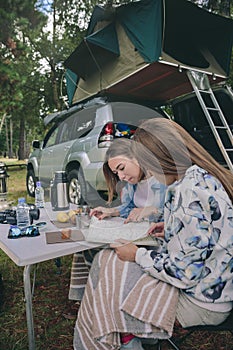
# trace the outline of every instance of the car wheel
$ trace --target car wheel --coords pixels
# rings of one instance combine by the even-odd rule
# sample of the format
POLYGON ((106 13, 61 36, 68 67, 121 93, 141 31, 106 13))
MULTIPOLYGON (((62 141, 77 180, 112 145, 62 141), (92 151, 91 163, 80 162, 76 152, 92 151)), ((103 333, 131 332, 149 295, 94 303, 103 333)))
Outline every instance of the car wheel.
POLYGON ((29 195, 29 196, 34 197, 35 197, 35 191, 36 183, 37 179, 36 178, 33 170, 31 169, 30 168, 27 172, 26 179, 26 183, 27 191, 29 195))
POLYGON ((86 186, 84 177, 82 172, 79 168, 79 170, 74 169, 69 172, 67 176, 68 180, 68 193, 69 201, 70 203, 79 204, 84 204, 85 202, 84 198, 86 198, 86 186))

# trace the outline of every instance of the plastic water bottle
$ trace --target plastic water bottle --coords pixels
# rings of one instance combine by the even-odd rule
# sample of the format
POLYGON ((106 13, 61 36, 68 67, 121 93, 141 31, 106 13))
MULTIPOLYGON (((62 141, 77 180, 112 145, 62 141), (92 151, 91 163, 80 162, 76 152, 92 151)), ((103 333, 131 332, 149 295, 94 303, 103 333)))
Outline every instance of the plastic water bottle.
POLYGON ((36 208, 44 208, 45 205, 44 200, 44 190, 42 186, 41 187, 41 183, 39 180, 37 183, 36 181, 35 196, 35 204, 36 208))
POLYGON ((26 202, 25 198, 19 198, 17 207, 16 212, 17 225, 18 227, 22 227, 29 226, 30 224, 30 220, 29 207, 26 202))

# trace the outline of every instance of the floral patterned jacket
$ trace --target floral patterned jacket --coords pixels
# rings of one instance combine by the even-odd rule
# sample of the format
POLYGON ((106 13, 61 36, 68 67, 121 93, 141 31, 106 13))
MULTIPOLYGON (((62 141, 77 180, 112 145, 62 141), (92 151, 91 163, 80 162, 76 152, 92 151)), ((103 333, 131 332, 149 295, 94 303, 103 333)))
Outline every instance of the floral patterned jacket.
POLYGON ((209 174, 203 169, 195 165, 187 170, 185 176, 180 180, 169 186, 166 194, 164 215, 165 227, 165 231, 166 251, 162 252, 148 251, 144 248, 139 248, 136 255, 136 262, 146 271, 155 277, 171 284, 181 289, 190 296, 200 301, 207 303, 219 303, 233 301, 233 207, 228 195, 219 181, 214 177, 209 174))

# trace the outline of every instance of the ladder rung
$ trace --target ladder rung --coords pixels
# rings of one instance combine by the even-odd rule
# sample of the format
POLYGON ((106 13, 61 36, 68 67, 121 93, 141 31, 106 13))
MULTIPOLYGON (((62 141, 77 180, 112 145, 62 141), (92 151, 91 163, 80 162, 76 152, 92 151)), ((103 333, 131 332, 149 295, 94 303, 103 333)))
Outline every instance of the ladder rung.
POLYGON ((220 111, 220 109, 211 107, 205 107, 209 110, 214 111, 220 111))
POLYGON ((212 94, 212 92, 208 90, 197 90, 202 93, 212 94))
POLYGON ((226 152, 233 152, 233 148, 228 148, 224 145, 219 133, 218 129, 222 129, 226 134, 231 142, 229 145, 232 147, 232 139, 231 130, 225 118, 222 110, 219 104, 209 83, 207 75, 204 73, 200 73, 194 72, 190 70, 187 74, 202 109, 208 121, 210 127, 219 147, 219 149, 225 159, 227 165, 232 172, 233 170, 233 165, 232 158, 231 160, 226 152), (203 79, 204 84, 206 84, 201 87, 205 89, 201 89, 199 83, 198 78, 203 79), (216 126, 215 121, 218 125, 220 122, 221 126, 216 126), (212 103, 208 103, 211 99, 212 103), (205 96, 205 94, 209 96, 205 96), (216 117, 218 117, 216 121, 216 117))

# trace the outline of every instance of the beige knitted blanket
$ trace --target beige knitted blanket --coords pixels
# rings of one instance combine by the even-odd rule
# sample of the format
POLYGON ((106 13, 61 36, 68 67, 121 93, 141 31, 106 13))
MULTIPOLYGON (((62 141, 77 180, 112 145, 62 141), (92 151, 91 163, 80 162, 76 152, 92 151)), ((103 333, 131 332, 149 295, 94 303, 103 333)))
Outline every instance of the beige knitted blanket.
POLYGON ((174 287, 158 280, 144 273, 136 263, 126 262, 119 260, 113 250, 102 250, 95 258, 90 273, 89 278, 79 312, 74 337, 74 349, 81 350, 100 349, 98 350, 119 349, 120 345, 120 333, 129 332, 143 338, 158 338, 163 339, 171 337, 176 314, 176 307, 178 299, 178 290, 174 287))

